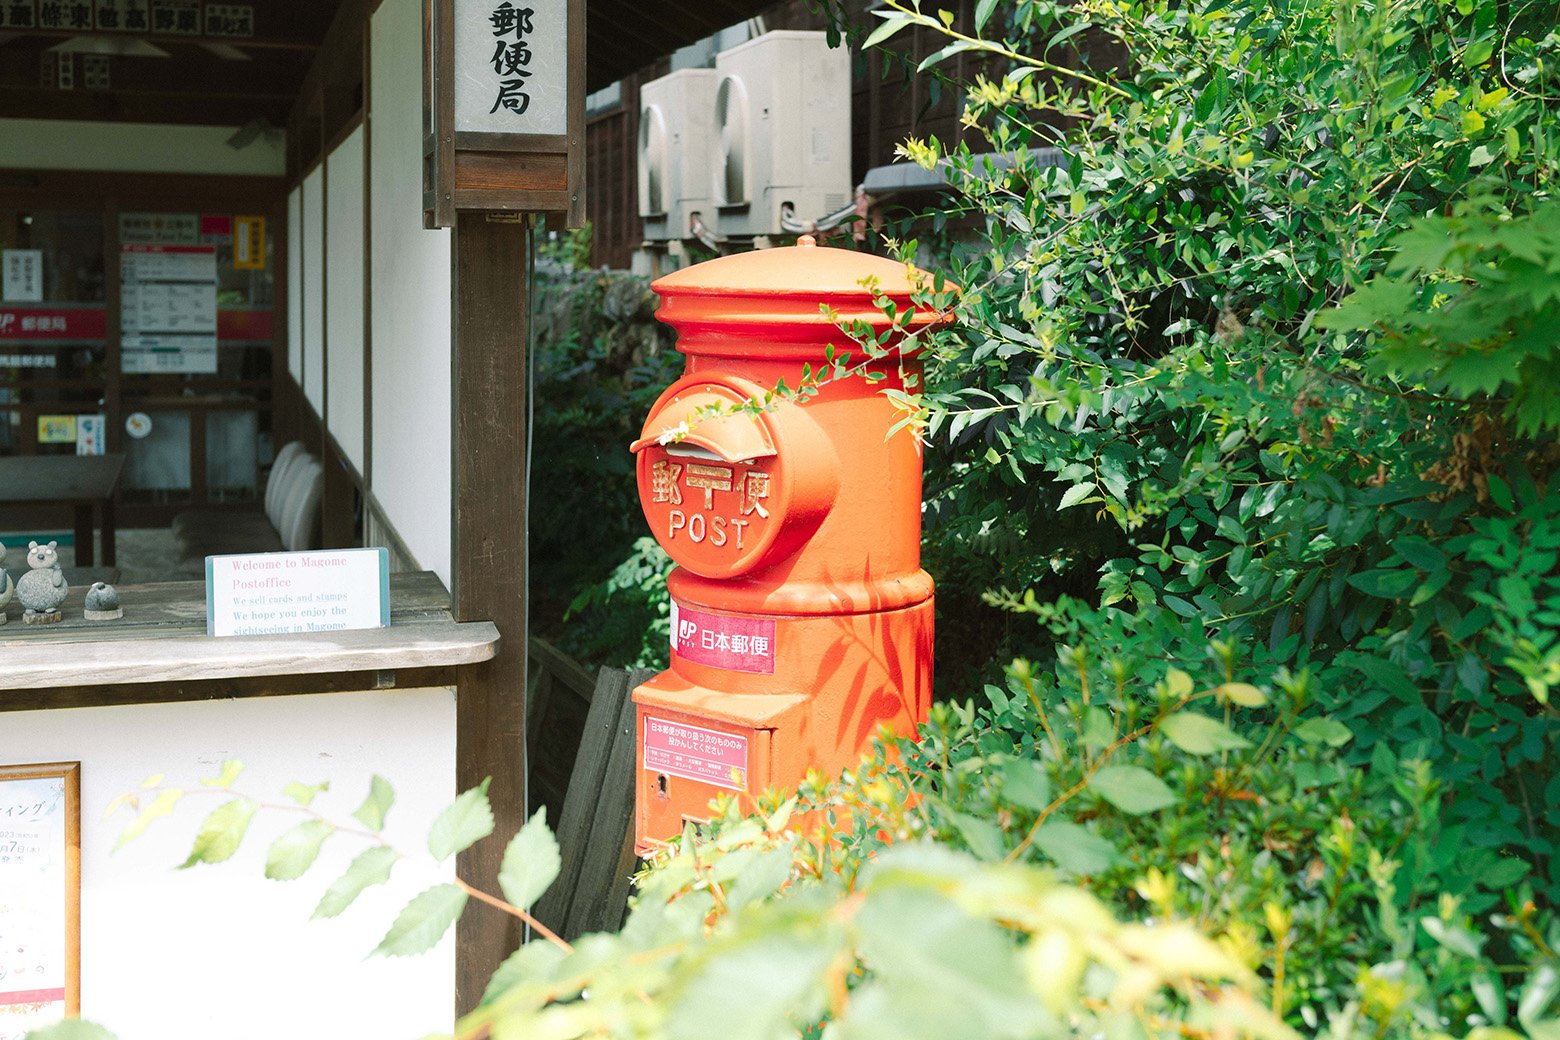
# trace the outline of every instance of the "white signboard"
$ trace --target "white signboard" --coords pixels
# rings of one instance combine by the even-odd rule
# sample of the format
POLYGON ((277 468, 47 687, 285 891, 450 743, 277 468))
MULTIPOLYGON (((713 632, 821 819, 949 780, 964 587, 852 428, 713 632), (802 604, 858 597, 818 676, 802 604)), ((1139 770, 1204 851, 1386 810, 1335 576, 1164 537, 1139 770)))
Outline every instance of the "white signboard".
POLYGON ((567 83, 568 51, 567 0, 454 0, 454 67, 455 127, 457 131, 539 134, 563 134, 567 132, 567 83))
POLYGON ((342 550, 207 557, 208 635, 219 636, 320 632, 389 627, 388 552, 382 548, 342 550))
POLYGON ((3 300, 7 302, 41 302, 43 298, 43 250, 25 249, 7 249, 0 252, 0 265, 3 269, 3 300))
POLYGON ((69 901, 71 897, 73 851, 69 825, 71 808, 65 775, 26 775, 50 771, 49 767, 0 767, 0 935, 5 939, 0 964, 0 1040, 20 1040, 30 1032, 66 1018, 70 997, 69 901))
POLYGON ((214 246, 127 245, 123 249, 121 260, 122 370, 128 373, 170 372, 187 373, 215 373, 217 369, 217 270, 214 246))

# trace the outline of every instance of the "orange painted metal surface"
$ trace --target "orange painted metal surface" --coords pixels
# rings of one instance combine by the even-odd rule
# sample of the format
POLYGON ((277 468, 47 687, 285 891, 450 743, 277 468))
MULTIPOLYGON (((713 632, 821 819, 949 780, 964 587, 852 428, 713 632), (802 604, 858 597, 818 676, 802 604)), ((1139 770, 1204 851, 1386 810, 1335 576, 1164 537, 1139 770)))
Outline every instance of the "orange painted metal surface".
MULTIPOLYGON (((707 815, 708 801, 718 793, 795 786, 812 767, 833 773, 857 763, 880 725, 906 735, 927 717, 931 697, 933 582, 920 566, 921 449, 909 431, 886 436, 899 415, 883 392, 919 378, 920 363, 913 349, 871 363, 876 380, 859 376, 827 382, 803 405, 771 395, 778 383, 797 388, 805 367, 827 368, 827 348, 861 355, 836 323, 866 322, 880 333, 891 325, 874 301, 873 288, 891 298, 902 315, 925 273, 879 257, 815 246, 805 236, 799 245, 720 258, 673 274, 651 286, 663 298, 658 317, 676 329, 686 373, 656 401, 635 444, 640 499, 653 534, 678 565, 668 580, 673 602, 672 667, 635 690, 638 748, 636 836, 641 852, 707 815)), ((905 328, 921 329, 937 315, 913 311, 905 328)))

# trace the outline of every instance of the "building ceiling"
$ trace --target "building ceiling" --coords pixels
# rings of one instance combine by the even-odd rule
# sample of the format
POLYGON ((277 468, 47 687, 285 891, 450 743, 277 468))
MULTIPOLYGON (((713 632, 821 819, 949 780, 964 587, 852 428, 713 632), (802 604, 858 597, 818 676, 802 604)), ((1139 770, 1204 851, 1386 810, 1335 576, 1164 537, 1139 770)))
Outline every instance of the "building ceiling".
MULTIPOLYGON (((356 15, 375 0, 253 0, 240 4, 213 4, 200 0, 3 0, 0 4, 0 117, 240 125, 255 123, 284 126, 337 14, 356 15)), ((666 0, 654 5, 634 0, 587 0, 587 89, 602 88, 683 46, 759 13, 774 0, 666 0)))

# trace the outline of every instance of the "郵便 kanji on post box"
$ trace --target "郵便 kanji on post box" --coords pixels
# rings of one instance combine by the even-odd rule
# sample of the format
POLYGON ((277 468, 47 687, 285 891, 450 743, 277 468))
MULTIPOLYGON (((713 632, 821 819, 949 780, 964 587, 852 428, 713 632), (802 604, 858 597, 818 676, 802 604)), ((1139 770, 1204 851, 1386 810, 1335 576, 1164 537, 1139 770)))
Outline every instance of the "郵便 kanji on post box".
POLYGON ((634 444, 641 504, 655 537, 678 565, 668 578, 672 604, 671 667, 634 691, 638 746, 636 837, 641 851, 707 816, 709 800, 723 790, 758 793, 771 786, 795 786, 812 767, 833 773, 857 763, 881 725, 905 735, 926 719, 931 697, 933 581, 920 567, 921 447, 910 431, 887 435, 900 415, 885 392, 920 379, 916 351, 892 349, 864 373, 828 380, 803 404, 772 393, 779 384, 798 387, 805 367, 828 369, 828 350, 865 358, 839 327, 865 321, 879 334, 894 327, 874 300, 873 287, 911 315, 885 343, 938 319, 930 309, 912 310, 911 294, 931 276, 882 257, 816 246, 805 236, 798 245, 724 257, 669 275, 651 286, 663 298, 658 317, 674 328, 687 362, 684 375, 659 397, 634 444))

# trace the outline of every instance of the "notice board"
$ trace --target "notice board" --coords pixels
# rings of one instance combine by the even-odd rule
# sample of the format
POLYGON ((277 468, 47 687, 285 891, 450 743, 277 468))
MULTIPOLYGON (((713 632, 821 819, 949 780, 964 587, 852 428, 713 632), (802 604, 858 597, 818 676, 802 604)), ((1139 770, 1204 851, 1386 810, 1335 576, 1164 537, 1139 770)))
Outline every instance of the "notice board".
POLYGON ((79 1012, 79 927, 80 871, 79 762, 0 766, 0 1040, 19 1040, 30 1032, 79 1012))

